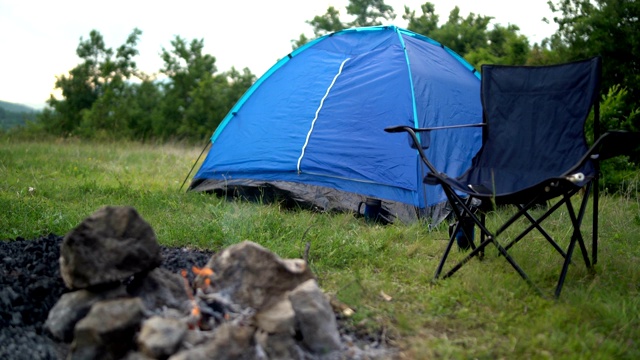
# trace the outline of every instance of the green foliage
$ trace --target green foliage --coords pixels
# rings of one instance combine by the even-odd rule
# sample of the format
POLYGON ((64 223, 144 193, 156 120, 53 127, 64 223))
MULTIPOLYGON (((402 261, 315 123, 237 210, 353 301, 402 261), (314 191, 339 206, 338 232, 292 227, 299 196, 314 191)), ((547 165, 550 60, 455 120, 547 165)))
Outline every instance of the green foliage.
POLYGON ((229 110, 230 104, 234 104, 253 83, 256 79, 254 75, 246 68, 242 74, 233 68, 230 71, 207 79, 205 82, 201 80, 197 87, 191 91, 192 102, 185 112, 185 119, 189 120, 178 128, 178 134, 185 134, 190 137, 195 138, 204 138, 212 135, 213 132, 229 110))
POLYGON ((500 25, 495 25, 492 30, 487 29, 493 17, 478 15, 471 13, 465 17, 460 16, 460 10, 457 6, 451 11, 447 22, 439 26, 439 17, 435 12, 435 6, 428 2, 421 6, 421 13, 418 17, 415 11, 405 6, 404 19, 408 21, 408 29, 429 37, 443 44, 462 56, 468 61, 479 69, 482 64, 489 63, 516 65, 526 64, 530 51, 530 46, 526 37, 517 33, 521 30, 515 25, 504 27, 500 25))
MULTIPOLYGON (((160 137, 166 139, 175 135, 182 138, 199 133, 199 129, 192 129, 193 124, 197 126, 197 119, 188 113, 194 100, 192 92, 202 86, 210 88, 213 83, 213 75, 216 71, 214 56, 203 54, 204 40, 194 40, 189 44, 183 39, 177 36, 171 43, 174 48, 170 51, 163 49, 161 56, 164 62, 164 68, 160 71, 171 80, 164 85, 165 96, 161 105, 162 116, 158 118, 162 122, 153 125, 160 137)), ((201 91, 201 95, 208 95, 201 91)))
MULTIPOLYGON (((554 18, 560 29, 550 38, 550 48, 558 54, 561 61, 570 61, 597 55, 603 56, 603 89, 608 89, 618 85, 628 91, 623 112, 630 115, 640 104, 640 64, 637 60, 640 56, 640 22, 638 18, 640 11, 640 2, 633 0, 562 0, 554 3, 549 2, 552 10, 560 15, 554 18)), ((636 123, 634 127, 638 128, 640 124, 636 123)))
POLYGON ((349 22, 346 27, 364 27, 378 25, 382 24, 386 21, 393 20, 396 16, 392 7, 384 3, 384 0, 350 0, 346 8, 348 14, 354 16, 353 21, 349 22))
MULTIPOLYGON (((599 261, 593 274, 588 271, 579 255, 575 253, 560 300, 543 299, 529 287, 497 252, 488 250, 483 261, 472 260, 451 278, 432 283, 431 279, 446 245, 446 226, 430 231, 425 223, 374 225, 344 213, 324 213, 282 208, 278 203, 262 204, 224 200, 208 194, 178 191, 179 186, 202 148, 175 144, 156 145, 131 142, 104 142, 54 138, 50 141, 18 141, 14 137, 0 136, 0 234, 0 239, 33 238, 50 233, 64 235, 103 205, 131 205, 153 227, 159 242, 166 246, 209 249, 216 251, 244 240, 255 241, 284 258, 302 258, 306 242, 310 242, 309 263, 323 289, 356 311, 354 316, 345 320, 355 331, 378 335, 402 351, 402 359, 635 359, 640 357, 640 287, 640 203, 635 192, 619 196, 603 195, 600 199, 600 228, 599 261)), ((542 236, 530 234, 511 249, 512 255, 543 290, 554 288, 563 258, 554 251, 542 236)), ((567 212, 556 212, 561 218, 549 218, 543 225, 564 247, 570 234, 567 212)), ((492 228, 510 213, 506 208, 487 216, 488 225, 492 228)), ((591 218, 585 217, 584 236, 590 236, 591 218)), ((466 254, 454 251, 449 255, 459 259, 466 254)), ((524 221, 513 225, 522 228, 528 224, 524 221)))
MULTIPOLYGON (((319 16, 315 16, 312 20, 306 22, 311 25, 312 25, 315 37, 320 37, 325 34, 342 30, 346 28, 346 25, 342 23, 339 17, 339 11, 332 6, 330 6, 325 14, 319 16)), ((299 47, 304 44, 298 44, 299 47)))
POLYGON ((517 65, 526 64, 531 51, 527 38, 523 35, 518 35, 519 28, 514 25, 510 25, 506 28, 496 24, 493 30, 487 31, 487 39, 486 46, 479 46, 468 51, 464 57, 468 61, 478 67, 484 64, 494 64, 517 65))
MULTIPOLYGON (((634 109, 629 113, 626 112, 629 93, 627 89, 615 84, 603 94, 600 103, 600 119, 598 133, 599 135, 608 130, 640 131, 640 107, 634 109)), ((587 135, 587 140, 591 143, 595 142, 594 133, 594 115, 592 111, 587 120, 585 127, 587 135)))
MULTIPOLYGON (((340 13, 335 7, 330 6, 325 14, 316 16, 311 20, 306 22, 313 27, 313 31, 316 38, 320 37, 326 34, 353 27, 362 27, 380 25, 387 21, 392 20, 396 17, 393 8, 385 3, 384 0, 350 0, 346 8, 347 15, 353 19, 352 21, 344 22, 340 19, 340 13)), ((295 49, 307 43, 309 39, 302 33, 297 40, 292 40, 292 47, 295 49)))
POLYGON ((408 21, 408 29, 417 33, 419 33, 429 37, 439 28, 439 16, 435 12, 435 4, 427 2, 420 6, 422 14, 420 16, 416 16, 416 11, 411 9, 405 5, 404 10, 403 19, 408 21))
MULTIPOLYGON (((600 122, 597 134, 600 135, 608 130, 640 131, 640 108, 633 109, 630 114, 626 113, 627 105, 628 91, 618 85, 613 85, 602 97, 600 104, 600 122)), ((640 163, 640 153, 624 156, 620 156, 606 161, 602 163, 601 170, 602 176, 599 183, 600 188, 610 193, 626 193, 638 180, 638 170, 640 163)), ((592 112, 587 120, 585 127, 586 129, 587 140, 591 145, 595 140, 596 132, 594 128, 594 113, 592 112)))
POLYGON ((62 75, 57 78, 55 86, 62 91, 63 99, 59 100, 52 95, 47 102, 53 111, 40 118, 48 132, 60 135, 71 135, 79 132, 79 135, 90 136, 95 132, 110 132, 115 128, 115 134, 122 131, 121 118, 114 116, 113 111, 123 104, 122 96, 127 92, 128 80, 138 72, 133 57, 139 53, 135 48, 141 31, 135 28, 124 43, 115 52, 110 48, 106 47, 102 35, 96 30, 91 31, 87 40, 82 39, 75 53, 84 61, 71 70, 68 75, 62 75))
POLYGON ((183 38, 177 37, 172 42, 173 48, 170 52, 163 48, 162 57, 165 64, 161 72, 167 76, 170 81, 164 84, 164 97, 160 106, 161 115, 156 118, 153 127, 156 135, 162 139, 174 138, 179 139, 194 139, 203 140, 210 136, 229 110, 256 79, 254 75, 246 68, 242 74, 233 68, 229 72, 216 74, 215 57, 203 53, 204 44, 203 40, 193 40, 189 45, 183 38))
POLYGON ((190 43, 177 36, 171 43, 173 48, 169 50, 163 49, 164 68, 159 71, 167 77, 167 81, 156 81, 138 70, 134 59, 138 52, 136 47, 141 31, 135 28, 123 45, 114 50, 106 46, 101 34, 95 30, 91 31, 87 40, 82 39, 76 51, 82 62, 67 73, 58 77, 55 86, 62 91, 62 98, 58 99, 52 96, 48 101, 50 108, 44 110, 38 117, 39 126, 32 126, 27 132, 41 131, 63 137, 74 136, 85 138, 109 140, 124 139, 134 140, 175 139, 200 142, 211 134, 232 106, 257 79, 247 68, 241 73, 233 68, 227 73, 216 74, 215 57, 203 53, 204 40, 194 40, 190 43))

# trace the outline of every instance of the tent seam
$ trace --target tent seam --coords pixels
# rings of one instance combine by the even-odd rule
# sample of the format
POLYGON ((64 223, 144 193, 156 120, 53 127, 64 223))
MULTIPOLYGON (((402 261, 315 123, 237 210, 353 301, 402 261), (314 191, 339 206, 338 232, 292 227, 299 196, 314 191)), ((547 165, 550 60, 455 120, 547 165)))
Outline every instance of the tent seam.
POLYGON ((217 127, 210 139, 211 143, 213 144, 231 120, 250 97, 261 85, 265 81, 274 73, 301 52, 315 44, 325 39, 327 35, 316 39, 296 49, 278 61, 259 78, 249 88, 241 97, 223 119, 217 127))
POLYGON ((346 62, 350 60, 350 58, 346 58, 341 64, 338 71, 334 77, 332 81, 321 100, 319 106, 316 111, 314 118, 311 123, 311 126, 307 134, 305 141, 301 150, 301 153, 298 159, 297 166, 297 171, 299 175, 301 172, 301 162, 305 154, 305 151, 312 133, 319 114, 324 104, 325 99, 327 98, 338 77, 342 74, 342 71, 346 62))

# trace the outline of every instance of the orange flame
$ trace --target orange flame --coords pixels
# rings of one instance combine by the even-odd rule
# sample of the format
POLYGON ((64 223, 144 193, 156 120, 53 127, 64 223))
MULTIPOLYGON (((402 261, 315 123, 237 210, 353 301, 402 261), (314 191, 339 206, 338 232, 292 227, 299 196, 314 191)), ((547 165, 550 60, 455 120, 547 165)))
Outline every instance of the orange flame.
POLYGON ((202 276, 212 276, 214 273, 212 269, 207 267, 199 268, 195 266, 192 267, 192 271, 195 275, 202 276))
MULTIPOLYGON (((192 304, 191 315, 197 319, 197 323, 199 326, 200 320, 201 312, 194 298, 190 288, 186 270, 182 268, 181 272, 180 272, 184 280, 184 282, 185 290, 192 304)), ((190 328, 195 328, 195 325, 190 325, 190 328)))

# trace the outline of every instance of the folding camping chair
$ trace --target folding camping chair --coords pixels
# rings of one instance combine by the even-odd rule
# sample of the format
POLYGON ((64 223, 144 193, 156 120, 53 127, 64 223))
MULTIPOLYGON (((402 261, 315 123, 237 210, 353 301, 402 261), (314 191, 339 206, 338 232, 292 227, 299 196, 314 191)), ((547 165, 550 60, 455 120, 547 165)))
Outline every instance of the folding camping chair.
POLYGON ((401 126, 386 128, 387 132, 407 132, 428 170, 424 182, 429 185, 442 185, 458 224, 451 236, 435 274, 435 280, 440 277, 459 230, 470 239, 471 252, 441 277, 450 277, 473 257, 482 258, 487 245, 492 244, 526 282, 542 294, 541 290, 531 280, 510 254, 508 250, 535 228, 564 259, 555 292, 557 298, 560 294, 575 246, 578 245, 587 268, 591 269, 597 260, 598 188, 599 162, 607 158, 623 154, 639 143, 638 133, 608 132, 598 138, 599 107, 598 103, 601 68, 600 56, 586 60, 551 66, 516 66, 482 65, 481 98, 483 113, 483 123, 468 126, 482 126, 482 147, 474 157, 470 168, 461 176, 453 178, 435 168, 427 157, 423 148, 431 131, 451 127, 428 128, 416 128, 401 126), (564 205, 571 221, 572 233, 565 251, 542 226, 542 222, 564 205), (497 205, 515 205, 518 211, 493 233, 485 225, 486 213, 497 205), (580 228, 587 208, 587 200, 594 191, 591 255, 590 257, 580 228), (504 246, 496 239, 520 218, 527 218, 530 225, 504 246), (594 111, 594 129, 598 140, 589 148, 585 139, 584 125, 592 107, 594 111), (535 218, 530 210, 542 204, 549 204, 544 214, 535 218), (469 232, 475 225, 480 230, 480 243, 476 246, 469 232), (576 211, 571 198, 581 193, 584 189, 582 200, 576 211), (460 226, 472 220, 472 227, 460 226), (559 199, 554 205, 550 204, 553 199, 559 199))

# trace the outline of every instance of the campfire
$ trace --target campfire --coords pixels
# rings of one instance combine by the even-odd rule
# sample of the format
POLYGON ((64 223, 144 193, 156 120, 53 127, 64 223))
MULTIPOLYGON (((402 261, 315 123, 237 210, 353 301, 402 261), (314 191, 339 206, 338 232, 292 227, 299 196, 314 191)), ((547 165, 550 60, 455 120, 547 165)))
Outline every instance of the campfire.
POLYGON ((164 262, 153 229, 133 208, 108 206, 98 210, 65 236, 60 248, 60 274, 69 291, 62 295, 50 311, 44 327, 58 342, 69 344, 69 358, 96 359, 370 359, 393 357, 394 352, 388 348, 359 348, 350 337, 339 331, 336 316, 338 312, 331 299, 320 288, 312 271, 303 259, 283 259, 256 243, 245 241, 231 246, 213 255, 204 267, 194 266, 175 274, 159 266, 164 262))

